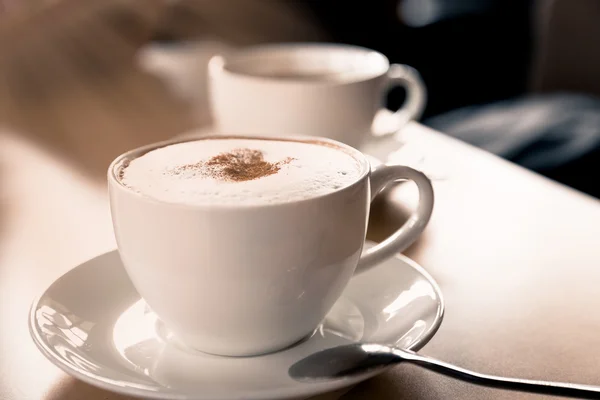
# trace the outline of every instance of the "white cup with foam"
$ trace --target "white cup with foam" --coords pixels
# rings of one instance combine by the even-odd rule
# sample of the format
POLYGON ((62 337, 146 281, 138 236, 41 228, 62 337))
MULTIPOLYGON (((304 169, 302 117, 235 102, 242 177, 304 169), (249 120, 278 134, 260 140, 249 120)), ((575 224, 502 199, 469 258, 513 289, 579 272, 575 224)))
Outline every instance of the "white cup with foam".
POLYGON ((215 128, 224 133, 273 136, 292 135, 306 135, 332 138, 358 148, 367 141, 396 132, 408 122, 420 118, 426 103, 426 89, 417 71, 409 66, 400 64, 391 64, 384 55, 373 50, 350 45, 313 43, 309 44, 274 44, 229 51, 225 54, 214 56, 209 63, 209 102, 215 128), (394 87, 404 87, 407 94, 405 104, 391 116, 383 108, 386 93, 394 87), (375 126, 385 125, 386 132, 375 132, 375 126), (379 123, 378 118, 385 118, 379 123))
POLYGON ((313 332, 339 297, 355 272, 371 267, 405 249, 421 234, 432 213, 433 195, 431 183, 422 173, 405 166, 381 166, 373 171, 364 155, 350 146, 327 139, 289 138, 227 137, 220 135, 158 143, 127 152, 113 161, 108 171, 111 212, 120 255, 133 284, 150 307, 181 340, 192 348, 219 355, 241 356, 263 354, 290 346, 313 332), (414 214, 405 225, 380 244, 362 253, 371 199, 388 185, 399 180, 413 180, 419 188, 420 202, 414 214))

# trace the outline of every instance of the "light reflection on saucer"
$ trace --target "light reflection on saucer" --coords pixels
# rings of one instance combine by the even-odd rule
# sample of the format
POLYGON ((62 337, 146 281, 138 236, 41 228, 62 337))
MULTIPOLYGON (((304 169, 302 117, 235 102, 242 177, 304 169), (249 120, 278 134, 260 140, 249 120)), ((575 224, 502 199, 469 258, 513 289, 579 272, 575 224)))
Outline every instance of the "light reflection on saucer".
POLYGON ((386 321, 388 321, 404 310, 406 306, 418 299, 419 297, 426 296, 432 299, 435 299, 436 295, 431 285, 423 281, 416 281, 408 290, 401 292, 399 296, 391 303, 383 309, 383 313, 387 315, 386 321))

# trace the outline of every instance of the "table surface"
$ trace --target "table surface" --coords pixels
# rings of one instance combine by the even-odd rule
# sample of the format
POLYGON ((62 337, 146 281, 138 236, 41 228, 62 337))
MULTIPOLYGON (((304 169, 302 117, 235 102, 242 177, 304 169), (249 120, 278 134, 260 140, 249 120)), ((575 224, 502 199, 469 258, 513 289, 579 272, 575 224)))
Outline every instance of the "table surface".
MULTIPOLYGON (((600 384, 600 338, 600 295, 597 289, 600 279, 600 202, 412 122, 402 133, 406 152, 398 156, 400 163, 405 155, 426 155, 421 167, 439 179, 435 181, 436 203, 433 217, 422 238, 407 252, 437 279, 445 295, 447 311, 440 331, 421 352, 481 372, 513 376, 600 384)), ((115 400, 125 397, 98 389, 67 376, 43 357, 30 340, 26 323, 30 301, 56 278, 79 263, 115 247, 105 187, 104 170, 112 158, 131 147, 170 137, 194 125, 172 99, 160 105, 156 102, 129 107, 124 99, 118 104, 90 102, 83 92, 69 91, 48 110, 41 106, 27 111, 36 118, 24 118, 15 107, 13 120, 21 129, 0 131, 0 400, 58 399, 115 400)), ((399 366, 344 393, 343 399, 526 399, 538 397, 487 389, 452 380, 408 365, 399 366)), ((388 193, 376 206, 371 218, 370 238, 377 239, 402 222, 414 199, 410 186, 404 185, 388 193)), ((146 90, 162 91, 158 86, 148 85, 146 90)))

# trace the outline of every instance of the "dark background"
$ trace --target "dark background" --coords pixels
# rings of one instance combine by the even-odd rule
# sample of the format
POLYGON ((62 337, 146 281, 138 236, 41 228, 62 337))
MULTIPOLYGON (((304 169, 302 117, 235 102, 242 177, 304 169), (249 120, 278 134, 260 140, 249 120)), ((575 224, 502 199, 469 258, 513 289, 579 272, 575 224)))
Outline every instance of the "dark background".
MULTIPOLYGON (((526 91, 530 68, 530 57, 532 49, 532 2, 528 0, 488 1, 483 0, 475 1, 461 0, 436 2, 445 5, 451 10, 425 26, 408 26, 399 9, 399 1, 382 0, 349 2, 329 1, 309 1, 303 2, 335 41, 363 46, 377 50, 387 55, 391 62, 404 63, 415 67, 422 75, 428 90, 428 103, 423 119, 462 106, 487 103, 520 95, 526 91), (452 14, 452 7, 461 9, 452 14)), ((402 97, 401 93, 391 94, 392 107, 398 105, 402 97)), ((411 2, 424 4, 429 2, 416 0, 411 2)))

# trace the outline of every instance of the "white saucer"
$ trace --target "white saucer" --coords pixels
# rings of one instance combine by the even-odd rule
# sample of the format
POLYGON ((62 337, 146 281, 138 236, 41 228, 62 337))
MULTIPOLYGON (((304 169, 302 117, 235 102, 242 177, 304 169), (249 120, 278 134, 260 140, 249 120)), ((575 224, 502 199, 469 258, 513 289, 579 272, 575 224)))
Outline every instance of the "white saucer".
POLYGON ((374 374, 330 382, 308 383, 294 381, 287 374, 288 368, 295 362, 316 351, 353 341, 366 341, 397 345, 415 350, 425 345, 435 333, 440 325, 444 310, 442 295, 435 281, 416 263, 400 255, 353 278, 349 286, 324 322, 310 338, 287 350, 259 357, 233 358, 213 356, 187 349, 177 341, 141 300, 124 270, 117 251, 112 251, 81 264, 55 281, 33 305, 30 314, 30 332, 36 345, 49 360, 66 372, 90 384, 119 393, 147 398, 234 400, 303 398, 339 389, 365 380, 374 374))

